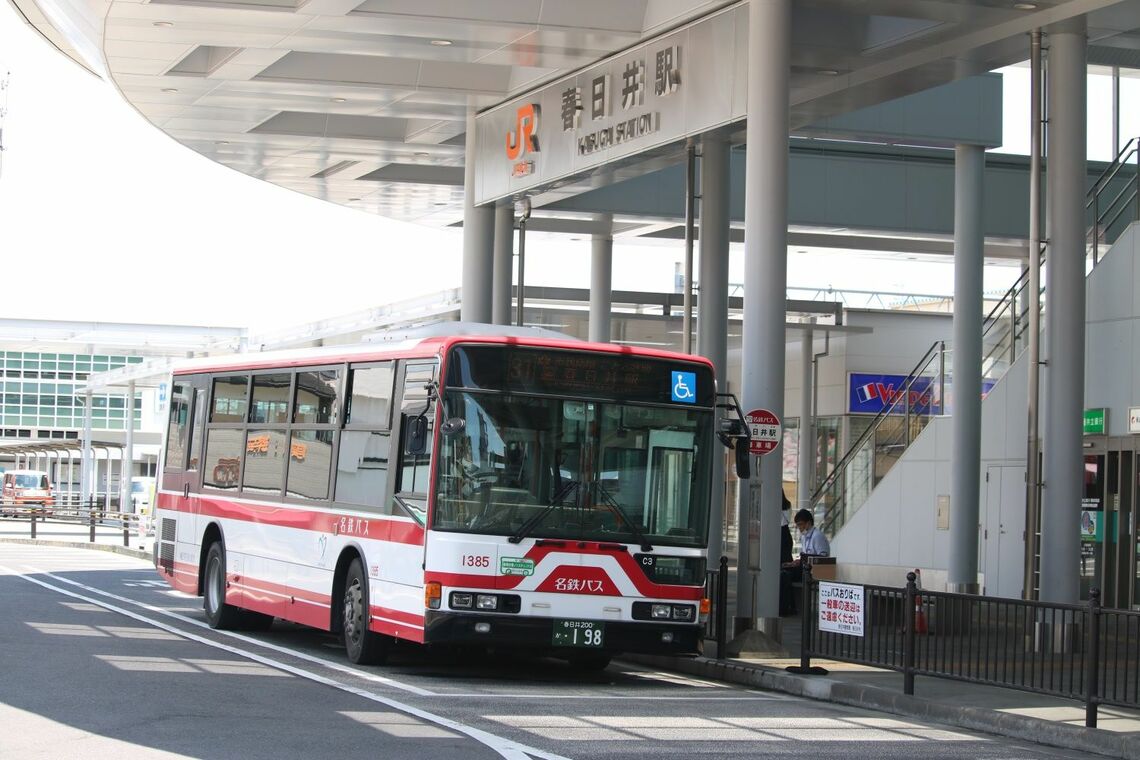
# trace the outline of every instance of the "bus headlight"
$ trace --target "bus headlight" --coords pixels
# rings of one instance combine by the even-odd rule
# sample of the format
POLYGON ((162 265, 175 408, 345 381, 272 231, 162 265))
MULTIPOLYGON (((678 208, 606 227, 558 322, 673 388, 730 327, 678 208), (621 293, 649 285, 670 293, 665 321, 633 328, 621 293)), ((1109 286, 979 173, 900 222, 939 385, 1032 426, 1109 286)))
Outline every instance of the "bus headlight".
POLYGON ((651 617, 654 619, 669 619, 672 614, 672 609, 671 605, 665 604, 653 604, 651 610, 651 617))
POLYGON ((476 608, 482 610, 495 611, 498 607, 498 598, 493 595, 483 595, 481 594, 476 596, 476 608))
POLYGON ((672 615, 673 619, 685 621, 692 621, 694 618, 694 607, 690 605, 672 605, 672 615))
POLYGON ((450 607, 454 609, 470 609, 473 601, 473 595, 469 593, 452 592, 450 596, 450 607))

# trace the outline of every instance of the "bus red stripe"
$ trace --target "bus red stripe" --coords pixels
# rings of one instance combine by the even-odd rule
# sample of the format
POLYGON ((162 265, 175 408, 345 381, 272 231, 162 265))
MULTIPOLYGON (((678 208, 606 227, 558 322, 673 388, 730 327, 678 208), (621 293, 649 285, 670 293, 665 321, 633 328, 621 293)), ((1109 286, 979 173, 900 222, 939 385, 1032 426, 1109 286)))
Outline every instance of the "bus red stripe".
MULTIPOLYGON (((493 590, 507 590, 514 589, 524 580, 524 576, 513 576, 509 577, 455 573, 427 572, 424 577, 428 581, 436 581, 446 586, 453 587, 493 590)), ((682 600, 699 600, 703 594, 703 587, 671 586, 650 583, 640 584, 633 580, 639 597, 682 600)), ((636 572, 642 572, 635 566, 636 572)))
MULTIPOLYGON (((425 532, 423 527, 413 522, 388 519, 383 516, 362 516, 311 510, 269 503, 265 505, 235 502, 211 495, 197 497, 198 513, 203 516, 235 520, 277 527, 285 527, 322 533, 347 534, 360 538, 369 538, 410 545, 423 545, 425 532)), ((188 498, 168 494, 159 494, 159 509, 186 513, 193 512, 188 498)))

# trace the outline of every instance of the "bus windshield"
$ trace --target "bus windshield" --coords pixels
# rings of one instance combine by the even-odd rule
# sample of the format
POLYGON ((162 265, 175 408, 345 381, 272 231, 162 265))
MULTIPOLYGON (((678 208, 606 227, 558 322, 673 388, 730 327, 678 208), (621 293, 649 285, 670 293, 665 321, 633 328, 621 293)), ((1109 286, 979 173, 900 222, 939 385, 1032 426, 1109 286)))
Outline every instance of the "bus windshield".
POLYGON ((522 537, 558 538, 678 546, 704 547, 707 541, 711 457, 721 455, 712 445, 713 410, 706 408, 623 403, 451 389, 443 392, 443 425, 432 528, 438 530, 522 537))

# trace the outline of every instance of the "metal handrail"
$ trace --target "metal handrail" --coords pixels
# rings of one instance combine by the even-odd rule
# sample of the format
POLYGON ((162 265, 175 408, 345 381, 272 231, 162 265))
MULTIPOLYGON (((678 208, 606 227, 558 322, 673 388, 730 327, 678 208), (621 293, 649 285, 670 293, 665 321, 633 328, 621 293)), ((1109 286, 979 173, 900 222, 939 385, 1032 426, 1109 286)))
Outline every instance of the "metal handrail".
POLYGON ((1093 251, 1093 267, 1099 262, 1099 252, 1101 232, 1111 227, 1132 204, 1136 200, 1136 219, 1140 221, 1140 137, 1135 137, 1130 139, 1094 182, 1088 193, 1086 208, 1092 210, 1093 222, 1086 234, 1086 240, 1091 236, 1091 244, 1093 251), (1102 193, 1134 156, 1136 158, 1134 175, 1117 193, 1101 212, 1100 199, 1102 193), (1111 220, 1104 222, 1111 214, 1111 220))
MULTIPOLYGON (((907 442, 909 446, 909 422, 910 414, 909 403, 910 393, 915 381, 936 358, 942 363, 945 352, 945 341, 936 341, 907 376, 903 384, 903 392, 884 404, 883 408, 875 416, 868 427, 848 450, 812 495, 810 504, 814 507, 845 471, 861 448, 877 431, 882 424, 898 407, 901 402, 905 404, 907 420, 907 442)), ((821 529, 828 530, 836 518, 837 504, 832 504, 825 513, 821 521, 821 529)), ((944 413, 944 368, 940 368, 939 387, 939 407, 944 413)))
POLYGON ((1086 204, 1086 209, 1092 206, 1092 197, 1099 193, 1103 186, 1112 180, 1126 162, 1140 145, 1140 137, 1133 137, 1126 143, 1113 160, 1102 172, 1094 182, 1088 193, 1090 199, 1086 204), (1125 153, 1130 154, 1123 158, 1125 153))

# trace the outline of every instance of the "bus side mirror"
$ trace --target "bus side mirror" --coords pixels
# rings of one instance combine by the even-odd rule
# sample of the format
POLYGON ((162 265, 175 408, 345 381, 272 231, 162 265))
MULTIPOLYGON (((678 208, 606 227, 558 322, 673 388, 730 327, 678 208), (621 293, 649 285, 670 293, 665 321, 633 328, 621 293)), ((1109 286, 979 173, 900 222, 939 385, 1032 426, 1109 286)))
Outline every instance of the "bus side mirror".
POLYGON ((750 478, 750 455, 748 447, 743 439, 738 439, 734 448, 736 474, 739 479, 746 480, 750 478))
POLYGON ((428 422, 426 416, 422 415, 409 419, 405 439, 405 453, 418 456, 425 453, 427 449, 427 440, 428 422))

